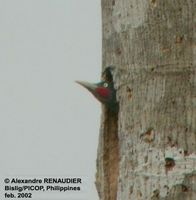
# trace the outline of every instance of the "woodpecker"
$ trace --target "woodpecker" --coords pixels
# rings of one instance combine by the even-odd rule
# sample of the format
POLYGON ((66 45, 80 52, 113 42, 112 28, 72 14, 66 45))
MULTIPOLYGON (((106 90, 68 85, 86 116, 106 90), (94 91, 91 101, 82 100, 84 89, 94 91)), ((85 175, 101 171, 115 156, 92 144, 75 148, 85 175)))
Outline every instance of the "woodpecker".
POLYGON ((85 88, 93 94, 97 100, 98 100, 103 104, 107 106, 105 107, 108 107, 110 111, 114 112, 118 112, 118 104, 116 100, 116 91, 113 85, 113 82, 106 81, 102 81, 98 83, 91 83, 83 81, 75 81, 79 84, 85 88))

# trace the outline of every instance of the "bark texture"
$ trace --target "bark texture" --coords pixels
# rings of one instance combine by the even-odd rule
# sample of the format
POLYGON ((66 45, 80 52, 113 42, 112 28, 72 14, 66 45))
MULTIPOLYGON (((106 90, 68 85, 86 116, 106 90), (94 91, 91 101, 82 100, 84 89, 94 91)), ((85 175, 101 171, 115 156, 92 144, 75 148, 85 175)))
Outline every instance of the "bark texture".
POLYGON ((97 173, 96 186, 101 200, 151 200, 196 200, 196 42, 196 0, 102 0, 103 58, 103 66, 115 65, 113 77, 119 103, 119 113, 115 116, 107 111, 106 107, 103 111, 97 162, 97 173))

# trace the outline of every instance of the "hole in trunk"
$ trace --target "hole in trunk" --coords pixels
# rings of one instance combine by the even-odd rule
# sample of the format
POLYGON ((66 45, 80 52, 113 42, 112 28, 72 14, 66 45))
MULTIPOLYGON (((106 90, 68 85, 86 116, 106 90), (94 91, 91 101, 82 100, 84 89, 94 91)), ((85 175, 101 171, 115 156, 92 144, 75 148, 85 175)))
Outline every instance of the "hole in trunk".
MULTIPOLYGON (((104 193, 105 197, 104 200, 115 200, 117 197, 118 180, 119 170, 119 149, 118 128, 118 110, 117 112, 113 112, 113 111, 106 107, 105 106, 104 113, 104 119, 105 117, 104 124, 104 130, 103 137, 104 142, 103 151, 104 155, 103 156, 104 178, 104 193)), ((106 68, 104 76, 105 76, 104 79, 113 83, 113 79, 112 74, 110 68, 106 68)))

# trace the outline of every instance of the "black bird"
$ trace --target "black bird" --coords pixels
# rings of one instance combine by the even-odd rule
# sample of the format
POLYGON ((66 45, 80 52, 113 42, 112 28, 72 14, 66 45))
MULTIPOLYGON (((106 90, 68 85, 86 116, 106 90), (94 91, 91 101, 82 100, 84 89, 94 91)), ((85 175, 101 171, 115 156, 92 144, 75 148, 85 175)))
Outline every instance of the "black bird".
POLYGON ((116 91, 114 87, 113 82, 106 81, 102 81, 98 83, 92 83, 81 81, 76 81, 76 82, 84 87, 92 93, 95 97, 97 99, 102 103, 108 107, 112 112, 117 112, 118 110, 118 104, 116 100, 116 91))

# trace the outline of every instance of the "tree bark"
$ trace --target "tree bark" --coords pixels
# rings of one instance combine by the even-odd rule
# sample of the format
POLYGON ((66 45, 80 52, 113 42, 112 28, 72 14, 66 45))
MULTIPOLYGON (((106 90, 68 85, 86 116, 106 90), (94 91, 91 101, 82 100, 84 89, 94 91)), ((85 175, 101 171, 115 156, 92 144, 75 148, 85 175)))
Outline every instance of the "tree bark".
POLYGON ((117 93, 117 97, 119 104, 119 112, 115 115, 109 112, 107 108, 103 108, 102 120, 97 160, 97 174, 96 185, 101 200, 159 200, 196 200, 196 42, 196 16, 196 0, 102 0, 103 59, 103 66, 114 65, 113 79, 117 93))

